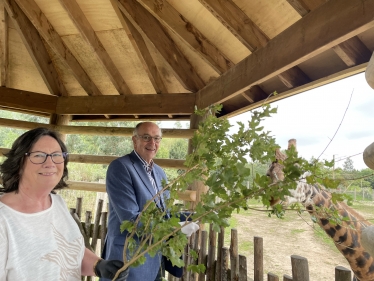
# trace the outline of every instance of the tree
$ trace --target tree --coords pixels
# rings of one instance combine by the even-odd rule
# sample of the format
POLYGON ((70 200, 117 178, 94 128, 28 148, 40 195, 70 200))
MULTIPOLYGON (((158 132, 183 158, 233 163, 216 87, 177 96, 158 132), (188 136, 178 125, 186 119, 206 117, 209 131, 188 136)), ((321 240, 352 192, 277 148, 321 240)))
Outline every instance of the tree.
POLYGON ((355 171, 353 161, 349 156, 345 161, 343 165, 343 170, 347 172, 351 172, 355 171))

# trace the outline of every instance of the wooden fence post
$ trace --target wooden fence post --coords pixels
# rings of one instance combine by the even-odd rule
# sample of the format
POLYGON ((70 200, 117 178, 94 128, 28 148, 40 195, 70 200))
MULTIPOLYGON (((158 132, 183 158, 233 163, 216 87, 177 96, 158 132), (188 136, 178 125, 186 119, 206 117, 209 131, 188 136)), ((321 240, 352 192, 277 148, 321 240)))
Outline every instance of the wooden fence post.
POLYGON ((283 281, 293 281, 292 277, 288 275, 283 275, 283 281))
POLYGON ((293 281, 309 281, 309 275, 308 262, 306 258, 296 255, 292 255, 291 257, 292 273, 293 281))
MULTIPOLYGON (((201 231, 200 247, 199 254, 198 263, 201 264, 207 265, 206 257, 207 241, 208 234, 207 231, 203 230, 204 231, 201 231)), ((206 269, 205 272, 201 273, 199 273, 198 281, 205 281, 206 269)))
POLYGON ((231 281, 238 281, 239 279, 239 264, 238 245, 238 234, 236 229, 231 229, 231 234, 230 251, 230 255, 231 275, 231 281))
POLYGON ((222 251, 221 264, 220 268, 221 274, 221 280, 224 281, 230 281, 228 272, 229 268, 228 263, 229 265, 229 249, 226 247, 224 247, 220 250, 222 251))
POLYGON ((278 276, 274 274, 269 272, 267 275, 268 279, 268 281, 279 281, 279 277, 278 276))
POLYGON ((247 281, 247 261, 246 256, 240 255, 239 256, 239 281, 247 281))
POLYGON ((335 281, 352 281, 351 270, 341 266, 337 266, 336 268, 335 266, 335 281))
POLYGON ((254 239, 254 281, 263 281, 263 239, 264 238, 255 236, 254 239))
POLYGON ((216 266, 216 281, 221 281, 222 279, 221 274, 222 256, 222 250, 224 246, 224 231, 225 233, 224 227, 222 227, 220 228, 220 232, 218 235, 217 255, 216 266))
POLYGON ((206 281, 214 281, 215 279, 215 270, 216 248, 217 243, 216 240, 216 231, 213 230, 213 226, 214 225, 210 224, 209 233, 209 245, 208 252, 207 271, 207 276, 206 281))

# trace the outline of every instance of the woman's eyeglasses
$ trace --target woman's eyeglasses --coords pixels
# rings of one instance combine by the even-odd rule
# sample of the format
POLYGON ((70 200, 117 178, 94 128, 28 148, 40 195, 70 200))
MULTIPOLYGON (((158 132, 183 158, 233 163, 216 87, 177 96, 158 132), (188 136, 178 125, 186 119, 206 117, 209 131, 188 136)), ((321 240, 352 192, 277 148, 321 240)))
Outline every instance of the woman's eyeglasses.
POLYGON ((35 164, 42 164, 45 162, 46 162, 48 156, 50 156, 52 160, 55 164, 59 164, 65 162, 66 157, 67 159, 68 153, 66 152, 55 152, 51 154, 49 154, 42 152, 30 152, 24 154, 29 157, 30 161, 35 164))

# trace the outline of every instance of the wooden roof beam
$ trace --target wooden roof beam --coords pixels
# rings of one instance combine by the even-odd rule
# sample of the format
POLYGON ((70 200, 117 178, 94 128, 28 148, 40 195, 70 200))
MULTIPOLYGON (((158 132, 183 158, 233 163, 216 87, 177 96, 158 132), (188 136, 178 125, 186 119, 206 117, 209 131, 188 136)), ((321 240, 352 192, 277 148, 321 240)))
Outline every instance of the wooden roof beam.
MULTIPOLYGON (((368 61, 371 55, 371 51, 367 48, 357 36, 351 38, 332 48, 335 52, 343 61, 346 65, 350 67, 352 66, 361 64, 368 61)), ((290 4, 302 17, 326 2, 326 0, 315 0, 310 3, 305 3, 304 0, 287 0, 290 4)))
POLYGON ((67 92, 63 84, 60 80, 57 72, 52 62, 49 54, 38 32, 27 17, 14 0, 5 0, 4 3, 6 9, 8 13, 12 18, 18 32, 21 38, 33 61, 47 87, 52 95, 61 96, 59 95, 68 96, 67 92))
POLYGON ((195 98, 195 94, 165 94, 151 95, 147 94, 131 95, 111 95, 88 97, 83 96, 59 97, 13 89, 0 87, 0 106, 29 111, 53 113, 64 115, 74 114, 81 115, 137 115, 185 115, 194 113, 195 98))
POLYGON ((199 53, 202 59, 210 65, 214 69, 221 74, 225 72, 235 64, 231 61, 194 26, 189 22, 171 5, 167 1, 163 1, 162 4, 156 2, 152 0, 137 0, 150 13, 173 32, 177 34, 191 49, 199 53))
POLYGON ((58 0, 67 12, 70 18, 80 32, 82 36, 91 48, 96 57, 103 67, 115 88, 116 88, 120 95, 131 94, 131 91, 128 86, 125 82, 121 74, 117 68, 97 36, 77 2, 74 0, 58 0))
POLYGON ((1 88, 6 86, 8 70, 9 59, 8 56, 8 23, 9 17, 4 5, 4 0, 0 0, 0 26, 1 24, 0 31, 0 84, 1 88))
POLYGON ((46 17, 42 12, 34 0, 16 0, 18 5, 35 27, 38 31, 41 36, 47 43, 51 48, 60 58, 67 68, 69 68, 74 76, 89 96, 90 95, 101 95, 101 93, 94 83, 92 81, 80 64, 67 47, 66 47, 58 33, 56 32, 46 17))
POLYGON ((162 56, 169 64, 173 70, 179 82, 188 90, 194 92, 204 87, 205 85, 204 81, 200 78, 188 60, 176 45, 168 33, 156 18, 152 15, 141 5, 135 0, 119 0, 118 3, 120 9, 123 13, 139 31, 144 33, 155 46, 162 56))
POLYGON ((197 93, 197 103, 198 108, 205 108, 212 104, 220 103, 248 89, 252 86, 258 84, 287 70, 312 57, 321 53, 374 26, 374 19, 372 15, 374 8, 374 0, 360 1, 362 0, 331 0, 304 17, 277 36, 270 41, 263 48, 256 51, 256 55, 250 55, 197 93), (332 13, 335 17, 330 17, 332 13))
MULTIPOLYGON (((231 0, 199 0, 202 4, 206 6, 210 12, 228 28, 247 48, 253 52, 265 46, 270 40, 252 20, 231 0)), ((289 69, 278 76, 283 83, 288 87, 292 87, 293 84, 297 86, 310 81, 309 77, 298 68, 296 66, 295 69, 289 69)))

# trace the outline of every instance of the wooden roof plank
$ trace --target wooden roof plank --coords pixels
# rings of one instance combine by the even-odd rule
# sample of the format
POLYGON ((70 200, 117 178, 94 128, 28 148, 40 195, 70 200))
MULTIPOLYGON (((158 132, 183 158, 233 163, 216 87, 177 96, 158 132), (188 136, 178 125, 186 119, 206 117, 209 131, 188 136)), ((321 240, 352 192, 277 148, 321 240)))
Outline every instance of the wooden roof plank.
POLYGON ((163 81, 155 63, 149 51, 143 38, 139 32, 127 18, 120 15, 120 17, 124 20, 126 28, 125 28, 127 33, 134 48, 138 55, 139 59, 140 59, 147 74, 152 84, 155 89, 156 93, 160 94, 161 93, 167 93, 168 91, 164 82, 163 81))
POLYGON ((233 63, 194 26, 186 19, 171 5, 166 1, 160 3, 156 3, 152 0, 141 0, 137 1, 156 18, 187 43, 188 46, 194 50, 200 53, 202 58, 214 69, 220 74, 226 71, 234 65, 233 63))
POLYGON ((52 62, 49 54, 38 32, 27 17, 14 0, 5 0, 4 3, 8 13, 12 18, 19 34, 34 63, 47 87, 52 95, 61 96, 68 96, 67 92, 63 84, 60 80, 57 72, 52 62))
POLYGON ((309 7, 307 6, 303 0, 287 0, 287 1, 302 17, 309 13, 310 11, 309 7))
POLYGON ((97 36, 78 4, 75 0, 59 0, 59 1, 65 9, 74 23, 77 28, 80 32, 82 36, 93 50, 95 55, 102 65, 111 81, 119 93, 123 95, 126 94, 131 94, 131 91, 124 80, 121 74, 117 68, 97 36))
POLYGON ((208 10, 230 30, 248 49, 252 52, 266 45, 269 39, 247 15, 231 0, 199 0, 208 10))
POLYGON ((205 108, 212 104, 220 103, 241 92, 248 89, 253 85, 260 83, 330 48, 374 26, 374 18, 372 12, 374 9, 374 0, 363 1, 357 0, 331 0, 317 9, 316 9, 274 38, 264 47, 240 62, 234 67, 222 75, 197 93, 197 103, 198 108, 205 108))
POLYGON ((61 38, 37 5, 34 0, 16 0, 18 5, 35 27, 38 31, 41 36, 48 44, 55 53, 60 56, 62 60, 66 65, 66 67, 70 68, 72 72, 77 80, 87 93, 89 95, 101 95, 101 93, 82 67, 77 60, 63 42, 61 38))
POLYGON ((8 23, 9 17, 7 12, 4 6, 4 1, 6 0, 0 0, 0 86, 5 88, 7 79, 8 71, 8 62, 9 64, 8 55, 8 23))
POLYGON ((110 115, 115 114, 122 115, 126 114, 137 115, 144 115, 187 114, 192 114, 194 110, 195 94, 165 94, 151 95, 147 94, 143 95, 138 94, 136 95, 110 96, 82 97, 75 97, 61 98, 57 101, 56 114, 88 114, 92 115, 99 114, 103 114, 110 115))
POLYGON ((200 78, 188 60, 173 41, 159 21, 142 6, 134 0, 126 0, 128 1, 119 0, 118 3, 120 9, 127 18, 131 21, 133 25, 140 28, 155 46, 163 57, 169 64, 172 68, 179 82, 188 90, 194 92, 204 87, 205 85, 204 81, 200 78))

